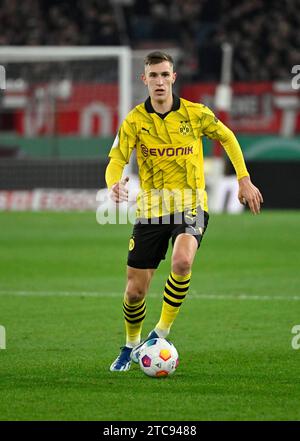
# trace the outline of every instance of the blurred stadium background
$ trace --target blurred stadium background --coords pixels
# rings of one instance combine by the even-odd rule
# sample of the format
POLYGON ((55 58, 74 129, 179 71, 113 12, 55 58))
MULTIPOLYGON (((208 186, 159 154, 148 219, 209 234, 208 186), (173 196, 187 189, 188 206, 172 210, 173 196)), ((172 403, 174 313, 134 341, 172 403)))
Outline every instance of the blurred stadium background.
MULTIPOLYGON (((28 0, 20 5, 16 0, 2 0, 0 16, 0 63, 6 69, 6 89, 0 91, 0 210, 77 210, 96 209, 95 195, 97 190, 105 186, 104 173, 108 153, 121 120, 132 107, 146 98, 146 91, 139 78, 143 65, 143 56, 151 50, 158 48, 171 52, 176 61, 178 76, 176 92, 184 98, 205 103, 215 111, 235 132, 241 144, 253 180, 262 190, 265 200, 264 208, 299 208, 300 202, 296 178, 300 171, 300 127, 299 88, 292 88, 292 67, 300 63, 299 0, 287 0, 280 2, 218 0, 211 2, 204 0, 171 1, 167 0, 93 0, 68 2, 55 0, 28 0)), ((205 139, 206 169, 211 211, 238 211, 242 209, 231 196, 236 187, 231 177, 233 171, 219 146, 205 139)))

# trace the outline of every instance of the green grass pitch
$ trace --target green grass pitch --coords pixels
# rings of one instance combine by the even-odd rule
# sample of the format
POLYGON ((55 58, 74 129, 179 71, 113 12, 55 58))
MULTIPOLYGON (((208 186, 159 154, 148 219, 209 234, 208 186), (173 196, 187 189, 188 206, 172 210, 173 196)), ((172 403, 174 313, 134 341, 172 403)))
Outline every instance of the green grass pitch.
MULTIPOLYGON (((130 226, 99 226, 93 213, 0 213, 0 324, 6 327, 7 349, 0 351, 0 420, 7 420, 217 420, 299 420, 300 412, 299 406, 300 394, 299 373, 300 351, 292 348, 292 327, 300 323, 300 288, 299 284, 300 240, 299 232, 300 212, 264 212, 258 217, 247 213, 240 215, 211 215, 208 229, 195 261, 190 291, 174 325, 170 337, 180 354, 180 364, 174 376, 164 379, 147 378, 135 364, 127 373, 111 373, 108 368, 123 343, 123 321, 121 307, 125 281, 125 269, 130 226)), ((144 336, 155 325, 160 313, 162 291, 169 271, 170 252, 155 274, 147 299, 148 314, 144 324, 144 336)))

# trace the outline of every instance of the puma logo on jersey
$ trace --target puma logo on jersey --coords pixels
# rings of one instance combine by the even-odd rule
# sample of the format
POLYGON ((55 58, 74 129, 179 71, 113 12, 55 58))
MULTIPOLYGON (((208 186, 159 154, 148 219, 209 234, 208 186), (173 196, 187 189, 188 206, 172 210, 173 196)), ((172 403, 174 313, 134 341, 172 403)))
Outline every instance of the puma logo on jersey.
POLYGON ((142 127, 142 131, 143 130, 147 132, 148 132, 149 135, 150 133, 150 129, 145 129, 147 128, 142 127))

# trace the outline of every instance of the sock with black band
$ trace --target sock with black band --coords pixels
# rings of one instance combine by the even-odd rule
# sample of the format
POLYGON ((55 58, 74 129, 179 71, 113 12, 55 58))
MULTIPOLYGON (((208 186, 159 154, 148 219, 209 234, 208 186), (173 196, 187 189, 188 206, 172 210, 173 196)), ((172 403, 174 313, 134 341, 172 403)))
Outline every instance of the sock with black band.
POLYGON ((179 312, 180 307, 184 300, 188 291, 190 283, 191 273, 183 276, 171 272, 165 286, 164 293, 163 302, 160 319, 156 326, 154 330, 160 337, 165 338, 169 333, 171 327, 173 323, 179 312))
POLYGON ((123 310, 125 322, 126 338, 126 346, 133 347, 140 343, 141 333, 143 322, 145 318, 146 314, 146 303, 144 298, 138 302, 128 304, 130 303, 124 297, 123 306, 123 310))

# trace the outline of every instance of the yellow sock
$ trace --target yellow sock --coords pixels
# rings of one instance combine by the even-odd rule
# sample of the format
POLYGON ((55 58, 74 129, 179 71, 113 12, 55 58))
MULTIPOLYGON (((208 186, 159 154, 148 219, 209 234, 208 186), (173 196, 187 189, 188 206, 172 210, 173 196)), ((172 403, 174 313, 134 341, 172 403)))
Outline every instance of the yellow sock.
POLYGON ((146 306, 145 299, 135 303, 129 304, 128 300, 124 297, 123 308, 125 322, 126 338, 126 346, 133 347, 140 343, 141 334, 142 326, 146 313, 146 306))
POLYGON ((187 275, 183 276, 171 272, 165 286, 163 302, 160 319, 155 328, 159 336, 163 337, 167 336, 174 321, 179 311, 180 307, 184 300, 189 288, 191 273, 187 275))

